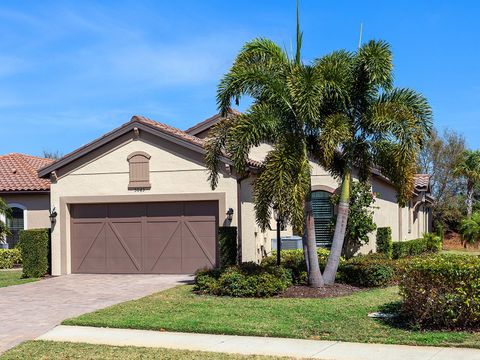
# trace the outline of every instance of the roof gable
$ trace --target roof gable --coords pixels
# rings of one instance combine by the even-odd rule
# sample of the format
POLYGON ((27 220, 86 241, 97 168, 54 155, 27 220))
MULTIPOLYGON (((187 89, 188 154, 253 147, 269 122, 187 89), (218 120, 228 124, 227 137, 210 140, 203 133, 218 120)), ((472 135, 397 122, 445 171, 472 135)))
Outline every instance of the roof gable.
MULTIPOLYGON (((142 116, 133 116, 130 121, 89 143, 66 155, 57 161, 40 169, 38 173, 40 177, 47 177, 53 172, 69 164, 87 154, 131 131, 145 131, 164 139, 170 141, 194 151, 204 154, 205 153, 203 140, 171 126, 161 123, 155 121, 142 116)), ((260 166, 256 161, 249 161, 249 165, 254 166, 260 166)), ((230 164, 230 160, 225 155, 221 160, 230 164)))
MULTIPOLYGON (((206 119, 185 130, 186 133, 195 136, 209 129, 215 125, 223 119, 223 118, 220 114, 216 114, 206 119)), ((237 115, 241 114, 240 112, 234 109, 230 109, 229 108, 227 117, 233 115, 237 115)))

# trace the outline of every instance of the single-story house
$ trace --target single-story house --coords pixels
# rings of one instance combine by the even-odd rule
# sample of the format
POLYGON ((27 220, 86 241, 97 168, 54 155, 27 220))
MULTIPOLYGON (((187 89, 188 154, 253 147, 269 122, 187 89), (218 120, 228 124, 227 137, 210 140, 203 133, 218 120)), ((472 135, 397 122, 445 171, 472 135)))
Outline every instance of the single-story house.
MULTIPOLYGON (((269 146, 262 146, 252 150, 248 176, 237 176, 228 157, 222 158, 221 175, 217 189, 212 191, 207 180, 208 172, 204 163, 204 140, 209 130, 221 118, 217 115, 185 131, 136 115, 128 122, 86 145, 72 152, 55 162, 46 164, 38 173, 43 182, 50 181, 50 207, 55 208, 58 215, 52 229, 52 274, 57 275, 72 273, 191 273, 202 267, 211 267, 218 264, 217 230, 219 226, 237 226, 242 261, 260 261, 263 256, 271 251, 271 240, 275 235, 275 223, 272 219, 272 230, 262 233, 256 224, 252 196, 252 180, 269 146)), ((377 226, 391 226, 395 240, 413 239, 430 230, 430 188, 428 175, 417 175, 414 192, 407 208, 398 207, 395 190, 387 179, 375 171, 372 176, 372 190, 378 194, 374 218, 377 226)), ((312 162, 312 182, 317 240, 319 245, 328 245, 331 239, 328 225, 335 213, 329 198, 340 184, 318 165, 312 162)), ((366 252, 374 250, 375 242, 371 240, 369 245, 360 250, 366 252)), ((287 227, 281 234, 291 236, 291 230, 287 227)))
POLYGON ((37 228, 50 228, 49 212, 50 206, 50 180, 39 177, 37 173, 39 169, 52 163, 54 160, 27 155, 15 153, 0 155, 0 196, 7 204, 11 209, 11 218, 6 220, 13 235, 7 237, 7 242, 12 248, 18 240, 18 235, 20 230, 37 228))

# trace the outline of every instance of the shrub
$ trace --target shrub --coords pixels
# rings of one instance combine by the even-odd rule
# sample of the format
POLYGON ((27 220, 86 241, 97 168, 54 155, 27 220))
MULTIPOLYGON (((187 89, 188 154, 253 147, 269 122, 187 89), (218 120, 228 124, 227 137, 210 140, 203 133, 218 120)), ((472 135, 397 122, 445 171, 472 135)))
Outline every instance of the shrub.
POLYGON ((434 253, 439 252, 442 248, 442 241, 440 237, 431 233, 427 233, 429 234, 424 234, 423 238, 406 241, 397 242, 393 243, 393 258, 396 259, 402 258, 410 256, 415 256, 427 253, 434 253))
POLYGON ((219 227, 219 240, 220 262, 220 266, 223 267, 235 265, 237 261, 237 227, 219 227))
POLYGON ((377 229, 376 238, 376 242, 377 252, 379 253, 384 254, 389 258, 393 257, 392 256, 393 246, 392 235, 392 231, 390 227, 381 227, 377 229))
POLYGON ((32 230, 26 230, 20 231, 20 238, 19 245, 23 266, 23 277, 31 278, 42 277, 47 272, 48 266, 48 254, 49 242, 48 229, 36 229, 32 230))
MULTIPOLYGON (((292 280, 294 284, 299 284, 304 285, 308 283, 308 278, 306 264, 304 258, 304 254, 302 249, 295 250, 281 250, 281 266, 282 266, 290 271, 292 275, 292 280)), ((325 269, 330 251, 324 248, 318 248, 317 251, 321 272, 325 269)), ((264 258, 261 264, 263 266, 271 266, 276 265, 276 251, 273 251, 271 255, 264 258)), ((345 260, 341 257, 340 261, 341 265, 345 260)))
POLYGON ((358 256, 349 260, 339 268, 339 281, 345 283, 352 285, 366 287, 377 287, 391 285, 398 281, 400 274, 401 267, 399 263, 388 258, 382 254, 371 254, 373 255, 358 256))
POLYGON ((200 294, 207 294, 221 296, 244 297, 269 297, 278 294, 288 288, 292 283, 292 275, 288 270, 282 267, 270 266, 263 266, 253 263, 245 263, 235 266, 231 266, 221 270, 203 270, 196 273, 195 280, 195 284, 194 291, 200 294))
POLYGON ((403 298, 403 311, 407 318, 415 325, 421 328, 480 329, 480 259, 472 256, 464 255, 437 255, 412 260, 401 280, 400 287, 400 292, 403 298))
POLYGON ((21 263, 21 254, 19 249, 17 248, 13 248, 15 249, 0 249, 0 269, 8 269, 12 268, 15 264, 17 264, 21 263))

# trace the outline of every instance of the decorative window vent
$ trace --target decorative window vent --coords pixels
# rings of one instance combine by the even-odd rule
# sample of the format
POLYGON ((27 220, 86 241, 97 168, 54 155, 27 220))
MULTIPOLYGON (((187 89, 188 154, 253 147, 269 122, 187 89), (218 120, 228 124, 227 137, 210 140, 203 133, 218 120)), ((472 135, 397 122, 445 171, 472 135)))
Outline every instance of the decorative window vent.
POLYGON ((150 176, 149 163, 151 156, 143 151, 138 151, 131 154, 126 158, 129 163, 129 181, 128 190, 146 190, 151 188, 149 176, 150 176))

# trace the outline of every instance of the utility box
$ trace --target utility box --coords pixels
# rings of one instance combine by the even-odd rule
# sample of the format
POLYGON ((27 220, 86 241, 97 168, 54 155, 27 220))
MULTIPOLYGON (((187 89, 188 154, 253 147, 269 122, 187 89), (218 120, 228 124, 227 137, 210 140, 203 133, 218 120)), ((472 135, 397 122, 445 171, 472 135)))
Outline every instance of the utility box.
MULTIPOLYGON (((303 249, 302 240, 302 238, 298 236, 285 236, 281 237, 281 250, 286 250, 303 249)), ((277 249, 277 239, 273 237, 272 242, 272 251, 276 251, 277 249)))

